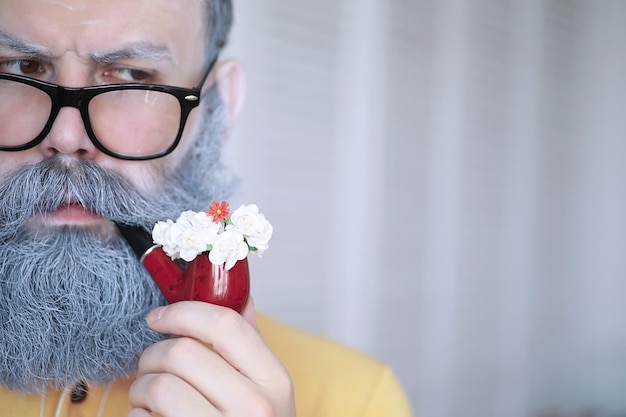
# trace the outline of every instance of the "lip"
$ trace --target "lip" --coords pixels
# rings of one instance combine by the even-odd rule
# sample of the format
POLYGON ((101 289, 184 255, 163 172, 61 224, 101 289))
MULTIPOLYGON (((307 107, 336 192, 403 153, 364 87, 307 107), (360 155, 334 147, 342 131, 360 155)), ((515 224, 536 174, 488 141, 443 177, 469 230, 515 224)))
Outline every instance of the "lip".
POLYGON ((80 204, 72 203, 65 203, 55 210, 45 214, 45 222, 50 225, 90 225, 102 222, 104 218, 93 211, 87 209, 80 204))

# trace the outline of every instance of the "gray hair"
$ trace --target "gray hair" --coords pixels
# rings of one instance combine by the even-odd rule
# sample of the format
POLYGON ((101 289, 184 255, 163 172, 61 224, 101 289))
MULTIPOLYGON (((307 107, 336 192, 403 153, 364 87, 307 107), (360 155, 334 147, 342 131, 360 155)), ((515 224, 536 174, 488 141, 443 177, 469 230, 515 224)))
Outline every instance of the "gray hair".
POLYGON ((233 9, 231 0, 206 0, 208 16, 208 62, 212 61, 227 43, 230 30, 232 26, 233 18, 233 9))

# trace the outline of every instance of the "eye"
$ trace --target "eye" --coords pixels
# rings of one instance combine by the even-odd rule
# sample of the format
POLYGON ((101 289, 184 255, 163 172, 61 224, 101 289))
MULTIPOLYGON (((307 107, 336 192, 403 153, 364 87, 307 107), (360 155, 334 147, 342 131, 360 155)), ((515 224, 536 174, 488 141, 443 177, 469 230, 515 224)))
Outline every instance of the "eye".
POLYGON ((143 82, 148 80, 151 78, 151 74, 146 71, 130 68, 118 68, 114 69, 108 70, 103 74, 107 77, 111 77, 126 82, 143 82))
POLYGON ((149 74, 143 71, 138 70, 134 69, 129 69, 128 72, 131 78, 136 81, 143 81, 149 78, 149 74))
POLYGON ((5 72, 20 75, 31 76, 36 74, 40 74, 46 71, 42 63, 34 60, 11 60, 9 61, 0 62, 0 67, 4 73, 5 72))

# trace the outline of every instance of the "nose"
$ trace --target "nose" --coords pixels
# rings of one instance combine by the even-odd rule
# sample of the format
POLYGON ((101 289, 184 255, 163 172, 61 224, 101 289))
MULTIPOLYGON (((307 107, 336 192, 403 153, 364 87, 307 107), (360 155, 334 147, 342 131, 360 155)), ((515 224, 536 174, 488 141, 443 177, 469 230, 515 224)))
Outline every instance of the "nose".
POLYGON ((54 156, 60 154, 76 158, 93 159, 97 156, 98 150, 88 137, 80 112, 77 108, 69 107, 63 107, 58 114, 49 133, 39 145, 42 153, 47 157, 54 156))

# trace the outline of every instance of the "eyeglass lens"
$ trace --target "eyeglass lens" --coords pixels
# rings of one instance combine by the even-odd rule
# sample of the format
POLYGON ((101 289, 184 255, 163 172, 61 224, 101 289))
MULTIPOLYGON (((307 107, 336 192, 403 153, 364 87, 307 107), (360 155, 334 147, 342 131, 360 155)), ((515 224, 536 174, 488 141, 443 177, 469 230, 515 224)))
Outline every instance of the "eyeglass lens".
POLYGON ((52 106, 51 98, 44 92, 28 85, 8 80, 0 80, 0 145, 16 147, 27 143, 39 135, 45 126, 49 117, 52 106))
POLYGON ((95 135, 104 147, 117 154, 131 156, 138 156, 155 154, 166 150, 172 145, 177 135, 181 118, 181 109, 178 99, 170 94, 162 92, 143 90, 118 90, 96 95, 89 104, 89 118, 95 135))

